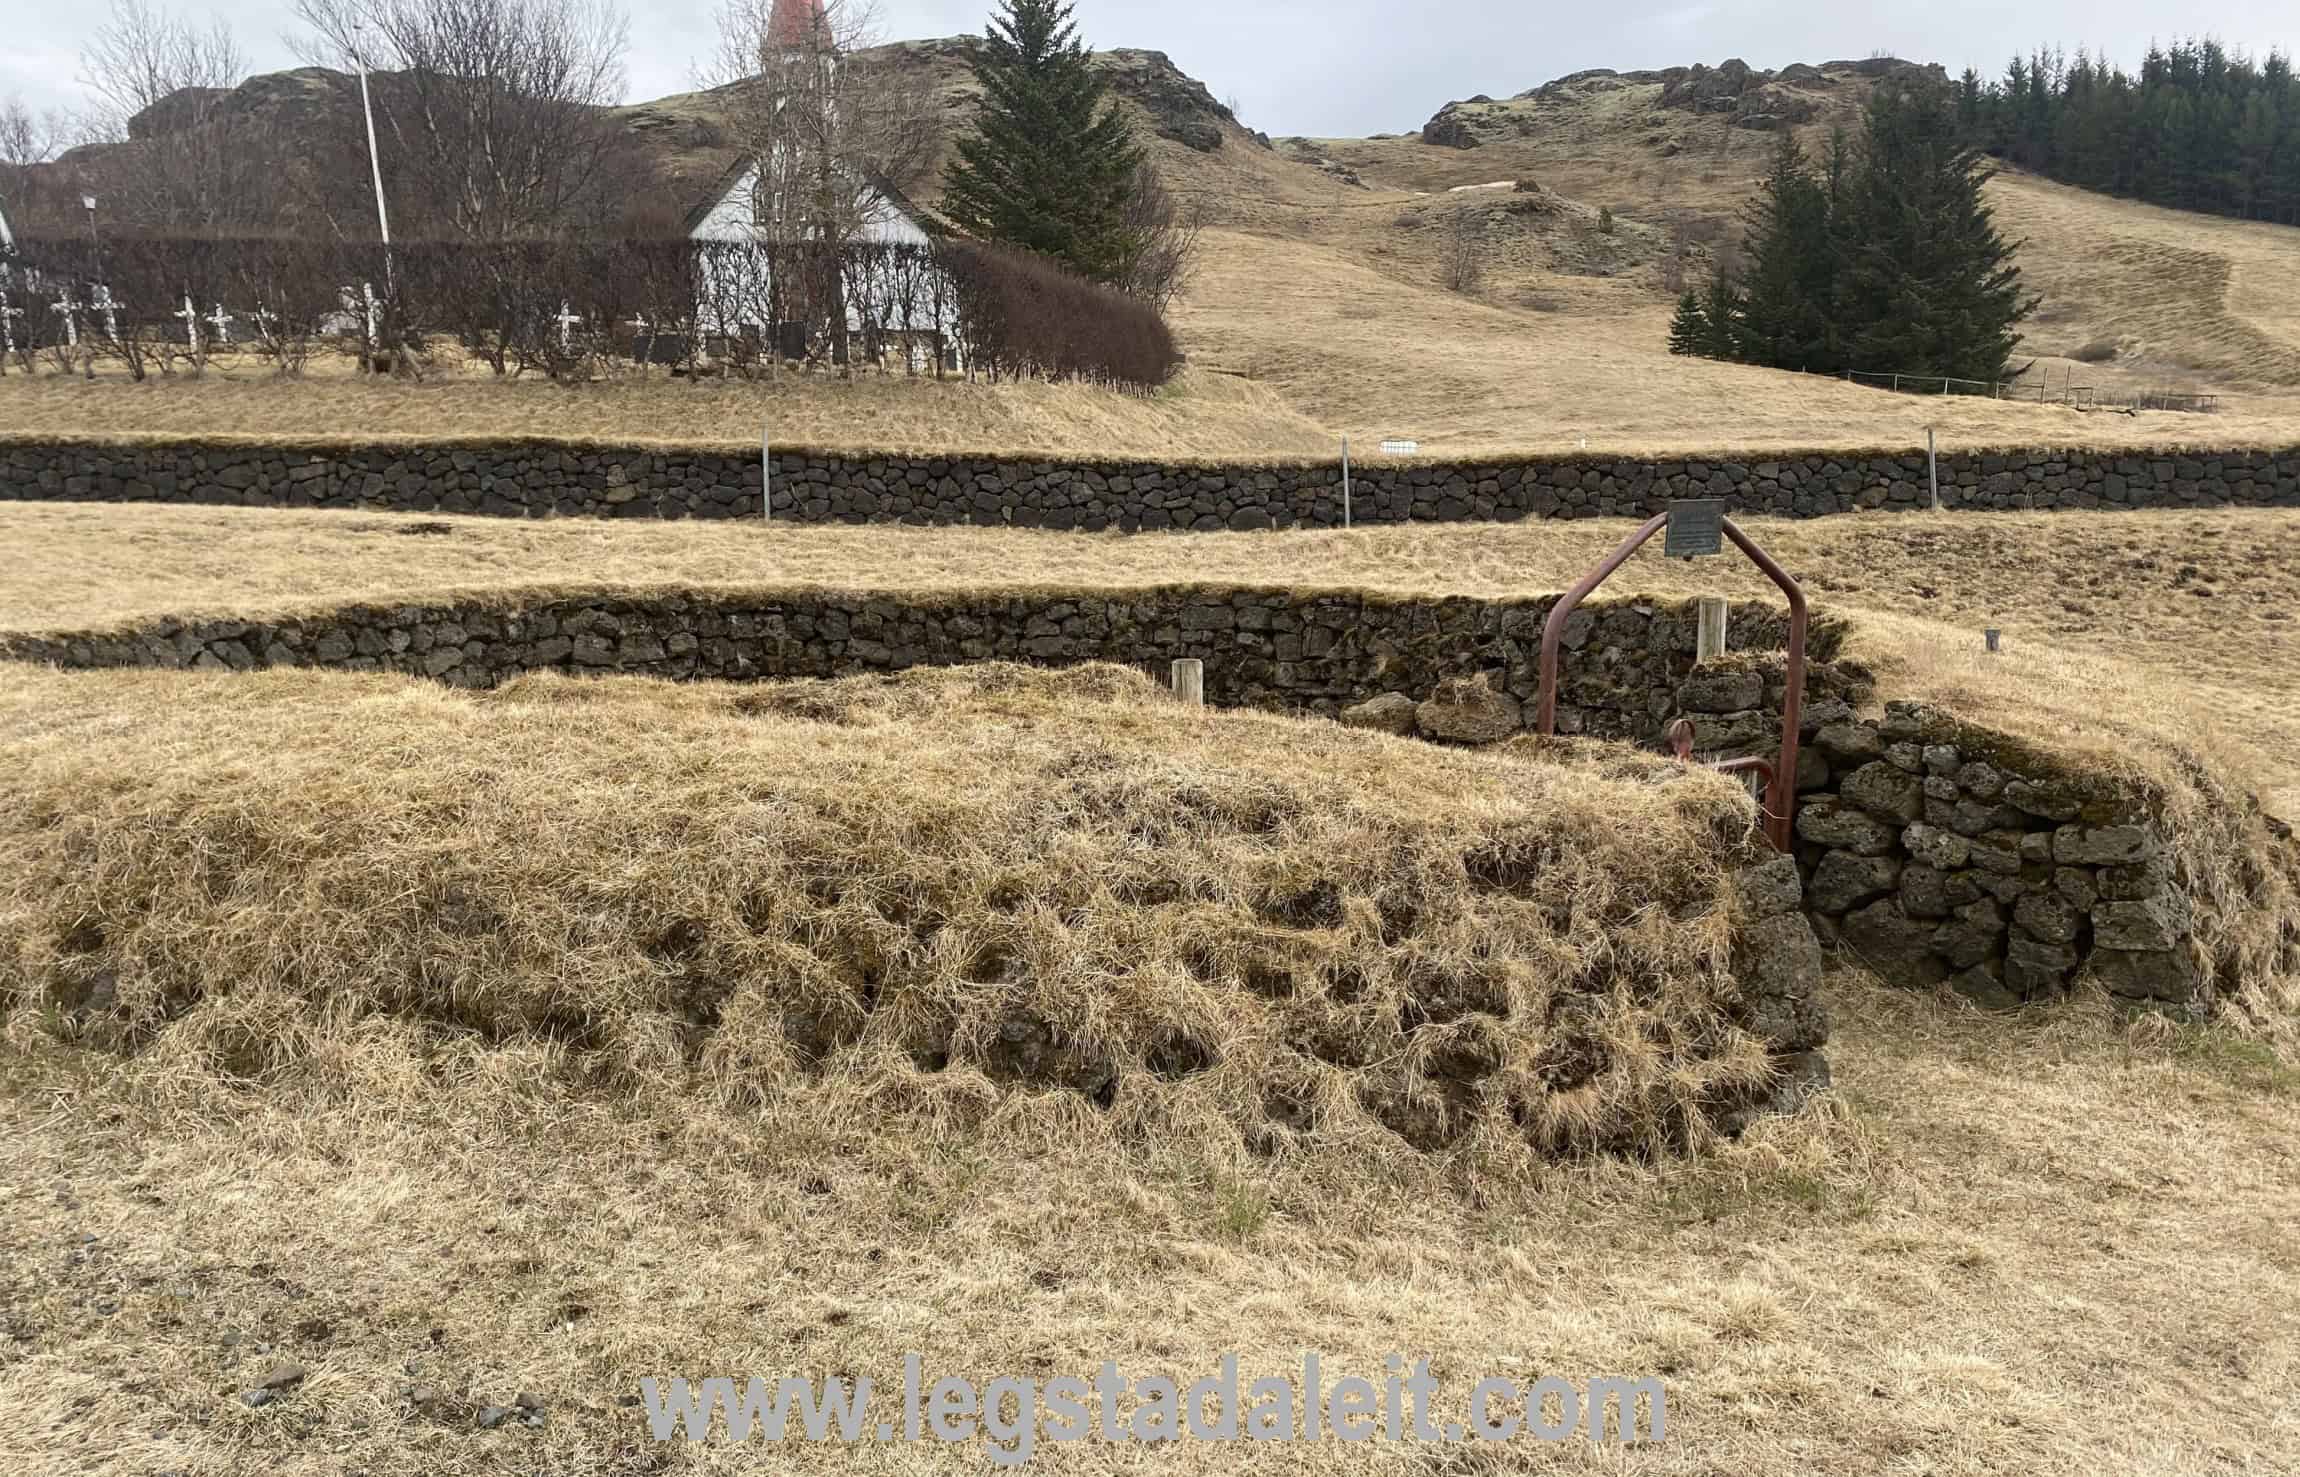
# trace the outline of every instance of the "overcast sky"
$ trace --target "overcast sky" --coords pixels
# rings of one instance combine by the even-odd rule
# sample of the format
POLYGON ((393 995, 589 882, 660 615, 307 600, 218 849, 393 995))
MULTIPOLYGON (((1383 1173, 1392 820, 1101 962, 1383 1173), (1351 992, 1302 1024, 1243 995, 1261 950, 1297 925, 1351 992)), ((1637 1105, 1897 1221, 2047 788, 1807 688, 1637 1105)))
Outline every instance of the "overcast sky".
MULTIPOLYGON (((1567 73, 1595 67, 1631 70, 1741 57, 1759 68, 1890 53, 1996 75, 2009 55, 2040 45, 2087 46, 2132 66, 2168 22, 2255 51, 2300 49, 2300 5, 2293 0, 2211 0, 2193 9, 2132 0, 1902 0, 1879 6, 1832 0, 1620 0, 1606 5, 1556 0, 1078 0, 1078 19, 1090 46, 1162 49, 1223 99, 1236 101, 1247 124, 1274 134, 1350 136, 1415 129, 1445 102, 1481 93, 1507 97, 1567 73)), ((73 103, 78 49, 109 1, 0 0, 10 14, 0 26, 0 99, 14 93, 39 108, 73 103)), ((628 100, 637 101, 687 89, 713 41, 715 0, 638 0, 633 5, 628 100)), ((174 6, 182 14, 226 18, 259 70, 293 65, 291 0, 220 0, 174 6)), ((991 0, 879 0, 888 40, 981 30, 991 0)))

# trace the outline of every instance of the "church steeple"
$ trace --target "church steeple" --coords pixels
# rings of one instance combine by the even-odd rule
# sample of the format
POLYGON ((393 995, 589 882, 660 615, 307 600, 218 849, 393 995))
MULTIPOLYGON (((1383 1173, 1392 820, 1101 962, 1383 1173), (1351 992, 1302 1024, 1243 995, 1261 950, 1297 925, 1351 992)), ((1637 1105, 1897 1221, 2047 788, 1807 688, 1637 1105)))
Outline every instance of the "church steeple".
POLYGON ((828 45, 829 39, 822 0, 775 0, 768 25, 768 40, 771 45, 789 50, 804 50, 813 45, 828 45))

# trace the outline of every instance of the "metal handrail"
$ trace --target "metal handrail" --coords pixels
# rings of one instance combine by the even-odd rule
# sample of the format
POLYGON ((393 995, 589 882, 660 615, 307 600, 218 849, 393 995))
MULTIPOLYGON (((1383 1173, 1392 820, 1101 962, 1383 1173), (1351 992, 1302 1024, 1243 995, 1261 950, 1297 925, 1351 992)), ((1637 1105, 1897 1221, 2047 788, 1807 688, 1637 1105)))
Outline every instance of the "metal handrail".
MULTIPOLYGON (((1791 850, 1795 807, 1795 781, 1801 749, 1801 722, 1809 614, 1804 594, 1796 581, 1729 518, 1723 518, 1721 531, 1785 593, 1791 614, 1785 681, 1782 741, 1778 762, 1772 765, 1743 760, 1715 766, 1728 773, 1758 769, 1766 779, 1764 810, 1767 838, 1778 852, 1791 850)), ((1540 694, 1536 717, 1537 731, 1546 736, 1555 733, 1562 640, 1566 624, 1575 610, 1672 519, 1673 509, 1651 518, 1560 599, 1544 624, 1540 657, 1540 694)))

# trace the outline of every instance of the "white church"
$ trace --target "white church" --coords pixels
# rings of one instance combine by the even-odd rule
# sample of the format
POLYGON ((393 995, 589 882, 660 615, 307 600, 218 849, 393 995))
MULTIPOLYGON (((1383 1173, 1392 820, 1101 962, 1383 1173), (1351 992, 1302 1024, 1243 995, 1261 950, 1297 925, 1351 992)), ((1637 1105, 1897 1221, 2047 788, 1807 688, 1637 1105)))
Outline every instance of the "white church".
MULTIPOLYGON (((841 275, 848 338, 866 355, 900 355, 914 372, 959 369, 955 284, 944 274, 908 255, 841 275)), ((763 263, 732 268, 708 262, 696 322, 705 339, 749 336, 776 347, 787 358, 806 357, 807 324, 769 322, 776 299, 769 268, 763 263)), ((761 161, 748 158, 731 165, 685 221, 689 239, 699 242, 798 244, 811 237, 791 234, 764 203, 761 161)), ((925 248, 931 240, 923 214, 886 181, 873 178, 846 181, 859 220, 848 238, 859 243, 925 248)), ((775 0, 768 29, 770 43, 797 53, 828 31, 821 0, 775 0)), ((824 64, 839 65, 834 54, 824 64)))

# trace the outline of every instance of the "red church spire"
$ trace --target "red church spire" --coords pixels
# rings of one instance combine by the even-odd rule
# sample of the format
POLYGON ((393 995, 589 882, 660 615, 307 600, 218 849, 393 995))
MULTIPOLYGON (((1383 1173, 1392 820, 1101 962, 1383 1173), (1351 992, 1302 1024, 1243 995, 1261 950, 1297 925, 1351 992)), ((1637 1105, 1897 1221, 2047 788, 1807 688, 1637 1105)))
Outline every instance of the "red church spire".
POLYGON ((768 38, 772 45, 796 49, 815 44, 818 35, 825 44, 829 39, 824 20, 824 0, 774 0, 768 28, 768 38))

